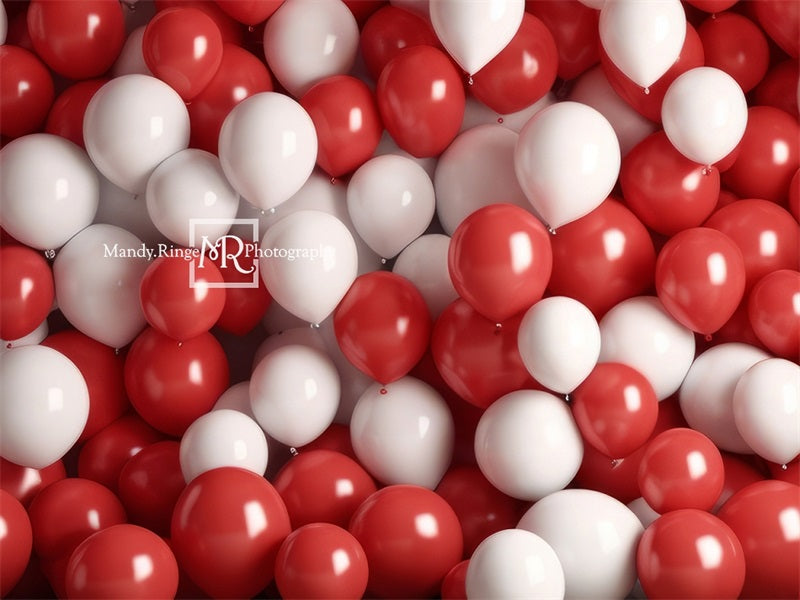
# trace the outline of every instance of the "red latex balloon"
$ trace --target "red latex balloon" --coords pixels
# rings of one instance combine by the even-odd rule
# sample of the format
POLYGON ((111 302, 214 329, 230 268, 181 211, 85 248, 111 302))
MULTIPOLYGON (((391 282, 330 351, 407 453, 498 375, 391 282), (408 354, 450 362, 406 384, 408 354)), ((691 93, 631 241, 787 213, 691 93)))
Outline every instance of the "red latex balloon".
POLYGON ((225 353, 218 341, 209 333, 202 334, 183 343, 176 342, 152 328, 146 328, 134 341, 125 363, 125 386, 132 404, 141 417, 153 427, 169 435, 180 436, 196 418, 210 411, 219 396, 228 388, 229 368, 225 353))
POLYGON ((725 12, 708 18, 701 24, 697 31, 703 45, 706 66, 717 68, 726 72, 736 81, 745 93, 754 88, 763 78, 769 66, 769 49, 766 38, 758 26, 749 19, 733 12, 725 12))
MULTIPOLYGON (((271 297, 268 292, 262 278, 258 277, 258 287, 227 287, 224 291, 225 301, 220 315, 216 322, 216 326, 225 331, 238 336, 242 336, 252 331, 261 321, 271 301, 271 297)), ((225 283, 252 283, 252 275, 248 273, 241 273, 238 269, 227 267, 219 270, 225 283)), ((245 258, 242 264, 242 270, 248 270, 257 265, 258 257, 245 258)), ((221 256, 214 261, 215 265, 220 266, 221 256)))
POLYGON ((381 118, 387 130, 399 147, 418 158, 439 156, 459 133, 465 109, 465 95, 463 85, 458 73, 449 58, 442 51, 430 46, 421 45, 403 49, 384 67, 378 80, 376 94, 381 118))
POLYGON ((372 15, 378 10, 386 5, 389 0, 343 0, 344 3, 355 17, 360 29, 362 29, 368 19, 372 15))
POLYGON ((253 26, 264 21, 269 17, 283 4, 284 0, 215 0, 220 8, 234 19, 246 25, 253 26))
POLYGON ((442 600, 466 600, 466 575, 469 564, 469 560, 464 560, 454 566, 443 579, 440 596, 442 600))
POLYGON ((26 336, 37 328, 47 316, 52 308, 54 296, 54 286, 53 275, 49 264, 41 254, 25 246, 13 245, 0 247, 0 339, 13 340, 26 336))
POLYGON ((800 71, 797 60, 790 59, 779 63, 773 66, 755 89, 754 96, 754 104, 772 106, 785 112, 798 119, 798 107, 796 90, 797 82, 800 77, 800 71))
POLYGON ((223 43, 227 43, 241 45, 243 41, 243 31, 242 24, 238 22, 221 9, 219 5, 213 0, 155 0, 155 7, 158 12, 171 8, 194 8, 202 11, 210 17, 216 24, 220 31, 222 37, 223 43))
POLYGON ((519 111, 543 97, 553 85, 558 67, 558 52, 553 36, 542 21, 530 13, 526 13, 515 35, 502 51, 474 75, 471 90, 475 97, 493 110, 501 114, 507 114, 519 111))
POLYGON ((800 169, 798 169, 791 180, 789 194, 789 210, 796 220, 800 223, 800 169))
POLYGON ((262 477, 244 469, 225 467, 205 472, 191 481, 178 500, 172 517, 171 536, 173 548, 180 565, 197 585, 210 596, 220 598, 251 598, 268 585, 273 578, 275 558, 281 544, 291 531, 288 513, 277 491, 262 477))
POLYGON ((77 82, 63 91, 54 102, 49 112, 45 126, 45 132, 64 137, 82 148, 85 148, 83 133, 83 121, 85 112, 89 102, 98 89, 109 80, 102 78, 77 82))
POLYGON ((769 473, 770 473, 773 479, 783 481, 794 484, 798 481, 800 481, 800 458, 797 458, 785 465, 780 465, 766 461, 769 473))
POLYGON ((648 505, 661 514, 683 508, 710 509, 718 499, 724 484, 724 468, 720 452, 709 438, 697 431, 686 428, 673 428, 658 435, 649 442, 646 448, 639 467, 638 482, 641 493, 648 505))
POLYGON ((366 498, 376 491, 375 483, 368 473, 353 459, 341 453, 330 450, 320 449, 302 451, 287 462, 273 480, 275 488, 285 503, 293 528, 297 528, 310 523, 329 523, 343 527, 347 527, 354 512, 366 498))
POLYGON ((413 485, 391 485, 375 492, 357 510, 350 523, 350 531, 363 547, 369 563, 368 594, 373 596, 411 598, 433 596, 439 591, 443 578, 462 557, 463 546, 461 530, 457 516, 447 502, 431 490, 413 485))
POLYGON ((717 13, 726 10, 736 4, 739 0, 686 0, 687 3, 705 12, 712 13, 717 13))
POLYGON ((745 559, 741 543, 729 526, 716 517, 704 511, 695 509, 684 509, 670 512, 656 519, 645 531, 638 545, 636 555, 637 574, 647 598, 657 599, 710 598, 735 600, 741 591, 745 576, 745 559))
POLYGON ((748 304, 749 320, 757 337, 772 353, 796 361, 800 355, 800 272, 793 270, 777 270, 760 279, 750 293, 748 304))
POLYGON ((751 484, 765 479, 764 475, 749 463, 744 460, 738 455, 725 452, 721 452, 724 468, 725 478, 723 488, 712 512, 716 512, 738 491, 751 484))
POLYGON ((53 102, 54 94, 53 80, 47 68, 37 56, 25 49, 10 44, 0 45, 0 134, 13 138, 38 131, 43 123, 53 102))
POLYGON ((84 377, 89 393, 89 413, 86 424, 77 442, 84 442, 122 416, 129 407, 124 387, 124 357, 111 348, 75 330, 66 330, 52 334, 41 343, 60 352, 72 361, 84 377))
POLYGON ((32 0, 27 13, 28 30, 36 52, 49 67, 59 74, 70 79, 79 80, 100 76, 110 68, 120 53, 125 40, 125 26, 122 4, 116 0, 83 0, 79 2, 64 2, 56 0, 32 0))
POLYGON ((743 598, 795 598, 800 596, 800 563, 796 559, 800 554, 800 536, 796 535, 796 524, 800 518, 800 486, 781 481, 767 480, 747 486, 732 496, 719 512, 717 516, 729 526, 742 544, 746 566, 745 584, 742 593, 743 598))
POLYGON ((323 450, 328 450, 343 454, 357 462, 357 458, 352 447, 349 426, 337 423, 332 423, 320 436, 308 444, 298 449, 301 455, 304 451, 323 450))
POLYGON ((39 469, 17 465, 0 457, 0 488, 15 497, 24 507, 28 506, 39 492, 51 483, 66 478, 66 473, 63 462, 60 460, 46 467, 39 469))
POLYGON ((599 363, 571 395, 572 413, 583 438, 598 450, 612 458, 624 458, 643 445, 651 435, 656 424, 658 412, 658 400, 649 381, 635 369, 621 363, 599 363))
POLYGON ((550 237, 553 256, 553 267, 548 286, 549 294, 568 296, 582 302, 599 319, 612 307, 624 300, 643 293, 651 287, 656 258, 652 240, 646 228, 632 212, 616 200, 609 198, 586 216, 560 227, 557 235, 550 237))
POLYGON ((707 340, 704 338, 697 338, 698 346, 698 350, 697 354, 701 353, 700 347, 704 343, 712 345, 729 342, 735 342, 744 343, 761 348, 766 351, 766 346, 759 340, 754 331, 749 319, 748 306, 748 294, 746 294, 739 306, 731 317, 718 331, 714 333, 711 340, 707 340))
POLYGON ((364 550, 356 539, 346 529, 327 523, 312 523, 296 529, 283 542, 277 556, 275 566, 275 580, 281 598, 287 600, 321 599, 361 599, 367 586, 369 568, 364 550))
POLYGON ((30 520, 24 508, 16 498, 4 490, 0 488, 0 555, 2 559, 0 563, 0 596, 5 598, 22 577, 31 555, 32 543, 32 533, 30 520))
POLYGON ((403 277, 387 271, 376 271, 357 277, 334 312, 334 328, 337 341, 344 354, 352 364, 378 382, 388 384, 406 375, 420 359, 427 348, 431 332, 430 313, 421 294, 411 282, 403 277))
POLYGON ((723 183, 742 198, 759 198, 785 204, 788 196, 790 181, 800 165, 800 126, 797 119, 778 109, 770 106, 753 106, 748 111, 748 120, 744 135, 739 145, 740 151, 739 156, 734 164, 723 176, 723 183))
POLYGON ((104 529, 90 536, 77 547, 68 562, 66 574, 66 591, 69 598, 103 599, 108 598, 151 599, 174 599, 178 586, 178 567, 175 557, 166 542, 153 532, 135 525, 121 524, 104 529))
POLYGON ((800 7, 796 2, 781 0, 765 0, 753 3, 753 9, 758 22, 777 45, 793 58, 797 58, 800 54, 800 7))

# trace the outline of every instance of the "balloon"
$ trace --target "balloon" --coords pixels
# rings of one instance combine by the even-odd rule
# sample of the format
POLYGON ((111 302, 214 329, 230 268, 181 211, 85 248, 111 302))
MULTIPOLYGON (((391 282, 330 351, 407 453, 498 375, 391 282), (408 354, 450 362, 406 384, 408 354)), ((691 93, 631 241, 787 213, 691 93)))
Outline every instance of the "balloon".
POLYGON ((45 126, 45 132, 63 137, 84 149, 83 126, 84 115, 89 102, 98 89, 107 83, 108 79, 101 78, 78 82, 64 90, 55 101, 50 109, 45 126))
POLYGON ((222 36, 223 43, 229 43, 241 46, 243 42, 243 29, 239 23, 225 11, 213 0, 156 0, 156 10, 161 11, 172 8, 195 8, 200 10, 212 19, 219 29, 222 36))
POLYGON ((514 155, 515 168, 520 185, 534 208, 550 229, 556 229, 589 213, 603 201, 611 191, 619 173, 620 163, 620 150, 616 135, 609 122, 594 108, 575 102, 560 102, 537 113, 522 129, 514 155), (563 165, 575 165, 565 170, 563 165))
POLYGON ((464 88, 456 69, 443 52, 431 46, 421 45, 403 49, 383 69, 377 83, 377 101, 381 117, 388 132, 400 148, 419 158, 436 156, 442 153, 457 135, 464 114, 465 100, 464 88))
POLYGON ((0 592, 5 598, 22 577, 31 556, 32 542, 31 524, 25 509, 16 498, 4 490, 0 490, 0 541, 0 551, 3 557, 2 565, 0 569, 0 592))
POLYGON ((63 462, 59 460, 48 466, 38 469, 22 466, 0 458, 0 489, 6 491, 19 501, 26 509, 38 493, 48 485, 54 482, 65 478, 66 474, 63 462))
MULTIPOLYGON (((249 257, 245 254, 245 258, 241 262, 227 263, 225 267, 219 269, 224 281, 225 289, 225 301, 222 312, 216 322, 216 326, 225 331, 238 336, 246 335, 254 329, 261 321, 271 302, 271 298, 262 278, 255 276, 257 281, 253 281, 259 258, 255 256, 249 257), (258 287, 251 287, 255 283, 258 287), (248 269, 253 272, 247 273, 248 269)), ((220 251, 214 263, 221 268, 224 253, 220 251)))
POLYGON ((518 499, 535 501, 564 488, 577 473, 583 454, 583 443, 567 404, 552 394, 530 390, 518 390, 505 395, 489 407, 482 415, 475 434, 475 452, 478 466, 486 478, 501 492, 518 499))
POLYGON ((768 274, 756 283, 750 294, 748 302, 748 313, 750 322, 757 337, 770 351, 779 356, 796 360, 800 351, 800 305, 798 301, 798 291, 800 287, 800 275, 797 271, 782 269, 768 274))
POLYGON ((698 509, 683 509, 668 513, 654 521, 644 533, 637 550, 637 571, 643 588, 648 598, 685 598, 708 597, 733 600, 739 597, 745 575, 745 562, 742 545, 730 527, 716 517, 698 509))
MULTIPOLYGON (((481 125, 501 125, 505 128, 518 134, 526 123, 533 115, 556 102, 555 94, 551 90, 539 100, 519 111, 504 115, 500 115, 471 96, 467 98, 465 105, 465 112, 460 129, 460 133, 481 125)), ((527 199, 525 199, 525 206, 528 206, 527 199)), ((563 0, 567 3, 571 0, 563 0)))
POLYGON ((362 546, 369 564, 369 577, 367 596, 417 598, 430 597, 438 593, 442 580, 451 568, 461 560, 463 545, 458 519, 450 506, 438 495, 427 489, 411 485, 391 485, 375 492, 361 504, 350 522, 349 530, 362 546))
POLYGON ((753 465, 753 461, 748 461, 749 457, 738 458, 739 455, 721 452, 725 474, 725 480, 723 485, 723 489, 715 505, 712 509, 712 514, 716 514, 719 510, 732 495, 752 483, 764 480, 765 478, 762 472, 753 465))
POLYGON ((118 77, 123 75, 136 74, 151 76, 153 75, 144 60, 142 44, 146 25, 141 25, 130 32, 117 59, 111 69, 110 73, 112 77, 118 77))
POLYGON ((39 57, 26 49, 8 44, 0 46, 0 100, 2 104, 4 117, 0 126, 0 135, 16 138, 37 131, 45 120, 53 102, 54 94, 54 85, 50 73, 39 57))
POLYGON ((477 548, 470 559, 466 575, 466 589, 468 598, 539 598, 562 599, 565 594, 565 578, 561 564, 553 548, 539 536, 522 529, 506 528, 484 539, 477 548))
POLYGON ((0 152, 0 168, 4 174, 0 188, 0 225, 17 240, 36 249, 57 249, 93 221, 98 203, 98 176, 85 153, 72 143, 60 137, 47 134, 32 134, 15 140, 4 146, 0 152))
POLYGON ((606 0, 600 13, 599 26, 600 40, 603 48, 615 65, 633 81, 645 89, 667 72, 680 55, 686 33, 686 20, 683 7, 678 0, 649 0, 633 2, 621 0, 606 0))
POLYGON ((466 600, 466 574, 470 560, 464 560, 455 565, 447 574, 442 582, 440 596, 444 600, 466 600))
POLYGON ((754 90, 754 104, 759 105, 773 106, 797 118, 799 113, 796 94, 798 74, 798 62, 790 59, 774 64, 754 90))
POLYGON ((31 333, 48 315, 52 307, 54 296, 53 276, 47 261, 39 254, 31 249, 23 246, 0 246, 0 336, 4 339, 17 339, 31 333))
POLYGON ((120 188, 104 177, 100 175, 100 200, 93 224, 103 224, 114 225, 131 233, 144 242, 146 248, 160 249, 158 245, 166 241, 153 223, 148 213, 144 197, 131 193, 120 188))
POLYGON ((739 0, 687 0, 687 3, 698 9, 712 14, 719 13, 726 10, 736 4, 739 0))
POLYGON ((453 418, 447 405, 434 388, 416 378, 407 376, 384 386, 376 382, 367 388, 357 402, 350 421, 350 431, 353 448, 359 461, 370 474, 385 484, 411 484, 432 489, 436 487, 449 466, 453 452, 454 428, 453 418), (424 422, 427 426, 419 427, 424 422))
POLYGON ((800 35, 800 11, 790 2, 782 2, 775 0, 769 0, 765 3, 752 6, 755 16, 761 26, 775 43, 790 56, 797 59, 800 54, 800 43, 798 39, 800 35))
POLYGON ((268 18, 283 4, 284 0, 215 0, 218 6, 226 13, 236 20, 246 25, 253 26, 264 21, 268 18))
POLYGON ((205 472, 191 481, 177 501, 172 519, 171 534, 172 546, 179 563, 191 579, 208 595, 214 597, 253 597, 273 580, 275 559, 280 546, 291 531, 289 518, 282 500, 271 484, 262 477, 246 470, 232 467, 224 467, 205 472))
POLYGON ((566 590, 565 596, 569 598, 623 598, 630 591, 636 578, 635 563, 636 546, 644 530, 637 517, 624 504, 600 492, 582 489, 570 489, 553 493, 539 501, 527 511, 518 524, 518 528, 532 532, 542 538, 555 552, 563 568, 566 590))
POLYGON ((765 36, 756 24, 748 18, 732 12, 725 12, 720 14, 714 14, 712 18, 707 18, 698 29, 698 33, 703 43, 706 65, 717 68, 724 71, 733 77, 745 93, 753 89, 762 79, 767 72, 769 64, 769 50, 765 36))
POLYGON ((456 300, 458 296, 450 278, 447 261, 450 238, 442 234, 434 233, 420 236, 405 248, 397 257, 391 271, 409 280, 422 296, 426 303, 431 317, 435 319, 440 315, 447 305, 456 300))

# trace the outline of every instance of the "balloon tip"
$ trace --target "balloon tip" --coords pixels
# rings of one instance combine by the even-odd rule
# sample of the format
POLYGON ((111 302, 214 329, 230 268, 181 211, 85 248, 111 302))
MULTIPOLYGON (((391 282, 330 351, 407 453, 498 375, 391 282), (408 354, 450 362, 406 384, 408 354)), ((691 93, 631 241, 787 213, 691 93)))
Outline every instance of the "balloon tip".
POLYGON ((710 165, 706 165, 702 170, 702 175, 704 176, 708 176, 711 174, 713 167, 710 165))
POLYGON ((612 458, 611 463, 612 468, 618 466, 621 461, 618 459, 613 459, 612 458))
POLYGON ((49 249, 44 251, 44 256, 48 259, 53 260, 51 259, 55 258, 55 254, 56 254, 54 249, 49 249))
POLYGON ((503 117, 498 117, 497 122, 499 124, 503 124, 504 122, 504 121, 503 117))
POLYGON ((713 338, 711 334, 706 334, 704 338, 706 342, 711 342, 713 338))
POLYGON ((253 33, 255 29, 254 25, 249 25, 248 28, 248 32, 253 33))
POLYGON ((472 76, 470 75, 468 78, 467 82, 469 86, 472 86, 474 84, 474 80, 472 76))
POLYGON ((547 231, 552 235, 556 235, 556 231, 553 227, 548 225, 547 227, 547 231))
POLYGON ((387 263, 387 259, 385 258, 381 258, 380 261, 382 265, 385 265, 387 263))
POLYGON ((645 95, 649 95, 650 93, 650 88, 645 86, 643 90, 645 95))
POLYGON ((177 343, 177 347, 180 348, 183 346, 183 342, 182 341, 178 341, 177 343))
POLYGON ((337 183, 337 178, 332 176, 329 181, 331 185, 336 185, 337 183))
POLYGON ((384 387, 382 387, 379 393, 382 395, 386 395, 388 392, 388 390, 384 387))
POLYGON ((569 394, 565 394, 564 397, 565 402, 570 403, 571 401, 569 394))
POLYGON ((294 457, 299 455, 299 454, 298 450, 294 447, 290 447, 289 450, 290 454, 294 457))
POLYGON ((784 471, 788 470, 788 468, 787 464, 782 464, 781 467, 782 470, 784 471))
POLYGON ((310 328, 313 329, 319 329, 320 327, 319 323, 310 323, 310 328))
POLYGON ((274 215, 276 213, 276 209, 277 208, 273 207, 269 209, 269 213, 272 215, 274 215))

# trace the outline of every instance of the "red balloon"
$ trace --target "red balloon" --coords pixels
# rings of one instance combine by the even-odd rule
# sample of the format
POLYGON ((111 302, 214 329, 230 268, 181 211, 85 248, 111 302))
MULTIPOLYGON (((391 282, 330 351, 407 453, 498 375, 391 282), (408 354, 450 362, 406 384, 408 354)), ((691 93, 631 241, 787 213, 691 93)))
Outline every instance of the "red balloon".
POLYGON ((519 28, 514 36, 504 49, 474 75, 471 90, 475 97, 493 110, 501 114, 507 114, 519 111, 543 97, 553 86, 558 68, 558 52, 554 38, 544 23, 532 14, 525 13, 519 28))
POLYGON ((730 527, 718 518, 704 511, 695 509, 684 509, 670 512, 656 519, 645 531, 638 545, 636 555, 637 574, 647 598, 657 599, 710 598, 735 600, 741 591, 745 576, 745 560, 742 545, 730 527))
POLYGON ((452 568, 445 577, 442 583, 440 596, 442 600, 466 600, 466 575, 469 564, 469 560, 463 560, 452 568))
POLYGON ((243 44, 243 30, 242 25, 222 10, 218 4, 212 0, 155 0, 156 11, 159 12, 171 8, 195 8, 204 12, 215 22, 219 29, 222 37, 223 43, 227 43, 239 45, 243 44))
POLYGON ((49 67, 59 74, 70 79, 79 80, 98 77, 107 71, 118 57, 125 41, 125 25, 122 4, 116 0, 83 0, 79 2, 64 2, 56 0, 32 0, 27 13, 27 22, 29 34, 36 52, 49 67))
POLYGON ((800 282, 800 271, 784 269, 772 272, 759 280, 750 293, 748 304, 748 311, 750 323, 758 339, 774 354, 796 361, 800 355, 800 282))
POLYGON ((66 478, 66 473, 63 462, 60 460, 46 467, 39 469, 17 465, 0 457, 0 488, 15 497, 24 507, 28 506, 39 492, 51 483, 66 478))
POLYGON ((800 481, 800 457, 784 465, 780 465, 767 461, 766 461, 769 473, 770 473, 773 479, 783 481, 794 484, 798 481, 800 481))
POLYGON ((4 490, 0 488, 0 555, 2 559, 0 563, 0 597, 5 598, 22 577, 31 556, 32 542, 32 533, 30 520, 24 508, 16 498, 4 490))
POLYGON ((246 25, 253 26, 264 21, 269 17, 283 4, 284 0, 215 0, 220 8, 234 19, 246 25))
POLYGON ((708 510, 714 506, 723 488, 724 482, 724 468, 720 452, 709 438, 697 431, 687 428, 673 428, 658 435, 649 442, 642 457, 638 473, 638 482, 641 494, 652 509, 661 514, 684 508, 695 508, 701 510, 708 510))
POLYGON ((41 254, 25 246, 13 245, 0 247, 0 338, 7 340, 14 340, 24 337, 36 329, 48 315, 53 305, 54 293, 54 283, 52 271, 49 264, 41 254))
POLYGON ((746 294, 739 306, 729 320, 717 331, 713 335, 711 341, 706 338, 697 338, 698 348, 697 355, 701 352, 700 347, 705 343, 711 346, 728 342, 736 342, 743 343, 758 347, 764 350, 768 350, 758 338, 755 333, 749 319, 748 306, 748 294, 746 294))
POLYGON ((147 328, 134 340, 125 364, 125 386, 132 404, 141 417, 150 425, 169 435, 180 436, 196 418, 210 411, 219 396, 229 387, 229 368, 225 353, 218 341, 209 333, 202 334, 185 342, 177 342, 152 328, 147 328))
POLYGON ((400 148, 419 158, 439 156, 459 133, 465 109, 465 96, 463 84, 452 62, 442 51, 432 46, 421 45, 401 50, 383 69, 377 83, 377 102, 382 120, 388 132, 400 148))
POLYGON ((718 13, 728 9, 737 3, 739 0, 686 0, 687 3, 705 12, 712 13, 718 13))
POLYGON ((121 524, 109 527, 88 537, 76 548, 68 563, 66 573, 66 591, 69 598, 103 599, 108 598, 149 599, 174 599, 178 586, 178 566, 174 556, 167 543, 155 533, 135 525, 121 524))
POLYGON ((795 2, 780 0, 764 0, 753 3, 753 9, 758 22, 777 45, 793 58, 800 56, 800 6, 795 2))
POLYGON ((43 123, 53 102, 54 94, 54 84, 49 71, 37 56, 25 49, 10 44, 0 45, 0 134, 13 138, 38 131, 43 123))
POLYGON ((181 567, 204 592, 215 598, 252 598, 273 580, 275 558, 281 544, 291 531, 288 513, 277 491, 263 477, 243 469, 227 467, 206 471, 191 481, 179 498, 174 510, 171 527, 173 549, 181 567))
POLYGON ((742 544, 746 567, 745 583, 742 592, 743 598, 795 598, 800 596, 800 563, 796 560, 800 553, 800 538, 797 534, 796 524, 800 518, 800 486, 782 481, 767 480, 747 486, 732 496, 719 512, 717 516, 729 526, 742 544))
POLYGON ((722 491, 712 511, 715 513, 738 491, 751 484, 765 479, 764 475, 753 466, 737 455, 725 452, 721 452, 724 468, 725 477, 722 491))
POLYGON ((308 444, 298 449, 301 455, 304 451, 323 450, 329 450, 343 454, 357 462, 357 458, 353 449, 351 440, 349 426, 337 423, 332 423, 320 436, 308 444))
POLYGON ((344 354, 353 365, 380 383, 388 384, 406 375, 421 358, 427 348, 431 332, 430 314, 422 295, 411 282, 403 277, 387 271, 376 271, 357 277, 334 312, 334 328, 337 341, 344 354))
POLYGON ((542 297, 551 275, 552 267, 552 253, 550 237, 542 223, 529 212, 517 206, 508 204, 493 204, 477 210, 468 216, 455 230, 449 246, 448 265, 453 284, 460 296, 485 317, 496 322, 501 322, 531 306, 542 297))
POLYGON ((388 0, 343 0, 344 3, 355 17, 360 29, 362 29, 369 17, 382 7, 386 5, 388 0))
POLYGON ((800 223, 800 169, 798 169, 791 180, 789 194, 789 209, 794 218, 800 223))
POLYGON ((317 164, 327 173, 333 177, 339 177, 352 172, 372 157, 379 143, 383 129, 375 99, 369 87, 357 78, 345 75, 337 75, 320 80, 302 96, 299 101, 313 121, 317 133, 318 145, 317 164))
POLYGON ((369 563, 368 595, 383 597, 418 598, 434 596, 439 590, 443 579, 452 567, 462 559, 463 544, 461 530, 457 516, 444 499, 429 489, 411 485, 392 485, 377 491, 364 501, 351 520, 350 531, 363 547, 369 563))
MULTIPOLYGON (((225 301, 220 315, 216 322, 216 326, 229 333, 239 336, 243 336, 252 331, 261 321, 271 301, 271 297, 265 286, 263 279, 259 277, 257 287, 227 287, 224 291, 225 301)), ((253 274, 240 272, 237 268, 228 267, 218 269, 225 283, 252 283, 253 274)), ((245 258, 241 268, 246 271, 258 265, 258 257, 245 258)), ((221 254, 213 263, 220 268, 221 258, 221 254)))
POLYGON ((800 77, 800 70, 798 66, 798 61, 789 59, 779 63, 773 66, 755 89, 754 96, 754 104, 772 106, 781 110, 796 118, 799 116, 796 90, 797 82, 800 77))
POLYGON ((86 109, 91 99, 98 89, 109 80, 102 78, 77 82, 63 91, 55 101, 50 109, 45 126, 45 132, 64 137, 82 148, 85 148, 83 133, 83 120, 86 109))
POLYGON ((717 68, 726 72, 736 81, 745 93, 753 89, 763 78, 769 66, 769 49, 766 38, 759 27, 748 18, 732 12, 722 12, 706 19, 697 30, 703 45, 706 66, 717 68))
POLYGON ((341 453, 330 450, 320 449, 303 451, 289 460, 278 473, 272 483, 285 503, 293 528, 297 528, 310 523, 329 523, 343 527, 347 527, 354 512, 366 498, 376 491, 375 483, 369 474, 353 459, 341 453))
POLYGON ((346 529, 327 523, 312 523, 298 528, 288 536, 280 547, 275 564, 275 580, 281 598, 287 600, 321 599, 362 599, 367 585, 369 568, 364 550, 356 539, 346 529))

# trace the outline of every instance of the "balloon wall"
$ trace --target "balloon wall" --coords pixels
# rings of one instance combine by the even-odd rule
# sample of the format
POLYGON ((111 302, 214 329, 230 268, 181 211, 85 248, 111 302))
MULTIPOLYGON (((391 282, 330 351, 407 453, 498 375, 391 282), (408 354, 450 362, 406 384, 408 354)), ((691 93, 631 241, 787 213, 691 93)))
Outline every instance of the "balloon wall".
POLYGON ((788 0, 0 0, 0 598, 279 598, 782 599, 800 596, 800 2, 788 0))

